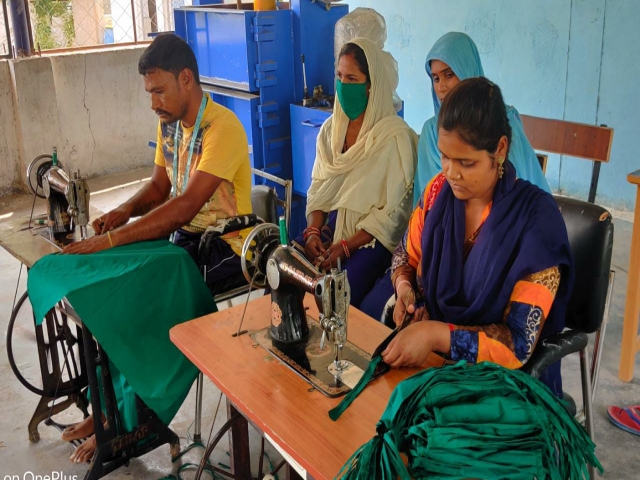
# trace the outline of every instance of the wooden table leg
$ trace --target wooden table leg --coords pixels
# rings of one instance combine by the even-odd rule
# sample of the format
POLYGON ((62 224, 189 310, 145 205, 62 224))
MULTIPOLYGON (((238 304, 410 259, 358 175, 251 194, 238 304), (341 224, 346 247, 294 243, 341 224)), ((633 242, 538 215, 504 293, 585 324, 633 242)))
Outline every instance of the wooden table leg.
POLYGON ((304 480, 297 472, 294 468, 287 464, 284 468, 285 472, 285 479, 288 480, 304 480))
POLYGON ((638 327, 640 311, 640 185, 636 194, 634 219, 632 233, 630 260, 628 274, 628 281, 622 338, 621 353, 619 369, 619 379, 625 382, 631 381, 633 377, 635 358, 640 343, 638 339, 638 327))
MULTIPOLYGON (((229 437, 229 447, 231 468, 233 473, 243 479, 251 479, 250 451, 249 446, 249 437, 248 424, 247 420, 242 417, 242 419, 234 423, 230 430, 229 437)), ((227 398, 227 418, 231 418, 234 414, 239 413, 227 398)))

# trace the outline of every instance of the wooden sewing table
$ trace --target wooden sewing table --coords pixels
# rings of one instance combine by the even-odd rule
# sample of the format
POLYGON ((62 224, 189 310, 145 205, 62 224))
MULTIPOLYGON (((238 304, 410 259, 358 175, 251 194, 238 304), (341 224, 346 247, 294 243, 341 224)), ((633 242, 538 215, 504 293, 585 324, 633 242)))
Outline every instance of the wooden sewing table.
MULTIPOLYGON (((401 381, 417 371, 413 369, 392 370, 370 384, 335 423, 329 418, 328 411, 337 405, 342 397, 333 399, 326 397, 256 343, 249 334, 231 337, 238 329, 244 305, 238 306, 175 326, 170 331, 171 340, 199 369, 213 381, 227 397, 232 406, 280 449, 303 478, 333 479, 355 450, 375 436, 377 423, 383 413, 393 389, 401 381)), ((351 306, 348 322, 348 340, 364 350, 371 353, 388 335, 391 330, 351 306)), ((270 295, 249 302, 242 327, 251 333, 268 326, 270 322, 270 295)), ((307 295, 305 304, 311 317, 317 319, 318 311, 313 298, 307 295)), ((236 455, 244 455, 236 450, 236 455)))

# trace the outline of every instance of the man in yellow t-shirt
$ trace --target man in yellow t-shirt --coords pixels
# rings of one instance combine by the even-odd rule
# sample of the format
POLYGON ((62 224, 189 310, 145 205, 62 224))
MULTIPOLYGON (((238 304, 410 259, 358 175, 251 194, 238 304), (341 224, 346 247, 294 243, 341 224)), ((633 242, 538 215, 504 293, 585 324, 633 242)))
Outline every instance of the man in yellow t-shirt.
POLYGON ((246 134, 240 122, 233 112, 215 103, 201 88, 195 55, 186 42, 173 34, 160 34, 141 55, 138 67, 139 73, 144 76, 145 90, 151 94, 151 107, 160 117, 158 129, 154 171, 150 182, 128 201, 93 222, 96 237, 69 245, 63 253, 90 253, 134 242, 166 237, 175 232, 174 242, 187 250, 195 261, 206 267, 206 281, 213 293, 218 293, 222 281, 241 273, 239 256, 243 241, 250 228, 225 235, 208 243, 208 258, 197 257, 202 232, 220 220, 252 213, 251 202, 251 172, 246 134), (127 223, 131 217, 142 217, 135 222, 127 223))

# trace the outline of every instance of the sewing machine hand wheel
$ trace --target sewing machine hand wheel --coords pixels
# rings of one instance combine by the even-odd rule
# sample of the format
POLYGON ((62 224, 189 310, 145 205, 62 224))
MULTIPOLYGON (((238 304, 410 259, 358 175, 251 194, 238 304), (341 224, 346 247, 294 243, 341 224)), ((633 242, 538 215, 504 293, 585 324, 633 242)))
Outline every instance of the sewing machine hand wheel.
MULTIPOLYGON (((44 199, 46 198, 44 187, 42 183, 42 179, 45 173, 52 167, 53 163, 51 154, 44 154, 38 156, 31 161, 27 168, 27 185, 32 194, 44 199)), ((58 163, 58 167, 62 168, 62 164, 58 163)))
POLYGON ((266 269, 266 263, 269 253, 280 244, 279 235, 279 226, 269 223, 264 223, 255 227, 247 237, 244 242, 241 254, 241 265, 242 271, 247 281, 251 283, 253 278, 253 286, 257 288, 265 288, 267 284, 266 269))

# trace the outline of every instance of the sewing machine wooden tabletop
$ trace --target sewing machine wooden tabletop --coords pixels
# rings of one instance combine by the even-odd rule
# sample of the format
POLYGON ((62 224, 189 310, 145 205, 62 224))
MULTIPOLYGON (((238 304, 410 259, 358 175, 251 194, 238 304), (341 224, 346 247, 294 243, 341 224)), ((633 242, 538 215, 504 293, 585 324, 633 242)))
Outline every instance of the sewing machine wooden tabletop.
MULTIPOLYGON (((32 230, 29 230, 29 221, 33 199, 32 195, 17 195, 9 198, 7 202, 0 205, 0 246, 29 268, 38 260, 47 254, 59 252, 60 249, 32 230)), ((34 219, 46 218, 46 204, 44 199, 36 199, 34 211, 34 219)), ((96 218, 104 212, 90 206, 90 218, 96 218)))
MULTIPOLYGON (((402 380, 415 373, 415 369, 393 370, 372 382, 335 423, 329 418, 328 411, 339 403, 340 398, 331 399, 312 389, 308 383, 254 342, 249 333, 235 338, 231 335, 237 331, 244 305, 238 306, 173 327, 170 334, 172 341, 197 367, 215 383, 241 413, 259 429, 270 437, 306 470, 308 476, 317 480, 334 478, 348 458, 363 444, 375 436, 375 427, 386 406, 393 388, 402 380)), ((371 354, 390 332, 389 328, 351 307, 348 328, 348 340, 371 354)), ((253 332, 268 326, 270 322, 270 297, 266 296, 249 302, 242 328, 253 332)), ((319 318, 313 297, 306 296, 305 305, 311 318, 319 318)))

